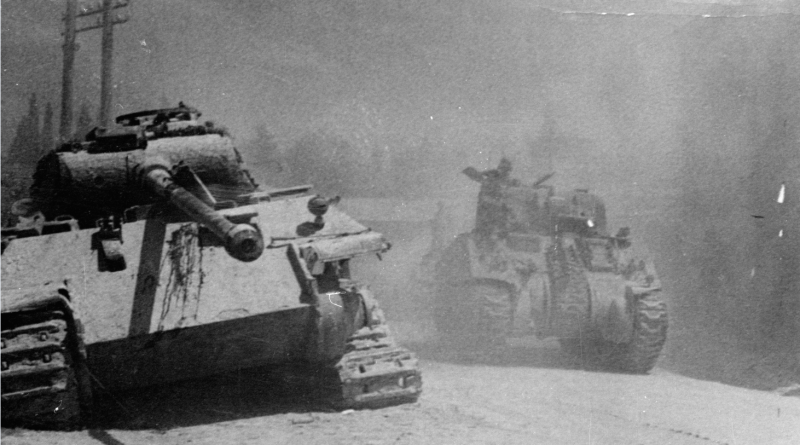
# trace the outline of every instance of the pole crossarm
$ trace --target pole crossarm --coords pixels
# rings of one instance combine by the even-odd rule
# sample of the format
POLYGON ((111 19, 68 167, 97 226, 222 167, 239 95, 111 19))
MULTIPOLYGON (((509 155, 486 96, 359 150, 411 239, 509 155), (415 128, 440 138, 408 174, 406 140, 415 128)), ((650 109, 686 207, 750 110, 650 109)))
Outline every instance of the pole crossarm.
POLYGON ((101 102, 99 120, 100 126, 106 126, 109 120, 112 89, 111 85, 113 50, 113 26, 127 22, 130 18, 127 13, 113 13, 115 10, 129 6, 129 0, 96 0, 79 4, 78 0, 66 0, 66 11, 62 18, 65 24, 63 35, 64 39, 63 49, 64 55, 64 62, 62 80, 62 101, 60 134, 62 142, 70 139, 73 129, 72 119, 73 111, 72 97, 73 77, 73 67, 77 45, 75 41, 77 33, 98 29, 103 29, 102 44, 101 83, 101 102), (78 18, 98 15, 95 23, 77 28, 78 18))
MULTIPOLYGON (((93 25, 88 26, 74 30, 78 33, 85 31, 103 28, 104 26, 101 19, 100 20, 99 16, 97 22, 93 25)), ((127 15, 121 16, 119 15, 112 20, 112 25, 115 25, 125 23, 131 18, 127 15)))
MULTIPOLYGON (((104 7, 102 0, 98 2, 85 3, 78 6, 78 10, 75 16, 78 17, 90 16, 91 15, 103 13, 104 7)), ((114 4, 109 7, 112 9, 116 9, 125 7, 129 4, 128 0, 117 0, 114 4)))

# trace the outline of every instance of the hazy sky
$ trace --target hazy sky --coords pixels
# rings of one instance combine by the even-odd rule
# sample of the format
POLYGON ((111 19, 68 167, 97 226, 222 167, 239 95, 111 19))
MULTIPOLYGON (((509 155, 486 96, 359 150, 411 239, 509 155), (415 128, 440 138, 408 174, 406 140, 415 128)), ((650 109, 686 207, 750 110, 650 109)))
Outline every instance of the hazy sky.
MULTIPOLYGON (((115 115, 157 105, 162 95, 174 103, 181 99, 204 110, 207 117, 229 126, 239 137, 249 137, 257 120, 268 124, 278 132, 300 131, 314 125, 385 126, 384 131, 419 131, 424 119, 452 127, 474 126, 476 122, 505 125, 522 124, 529 133, 541 124, 541 112, 547 100, 554 106, 567 101, 559 112, 580 123, 595 112, 576 99, 593 101, 594 80, 574 77, 596 77, 602 55, 585 56, 586 43, 621 56, 619 45, 648 45, 700 15, 767 14, 789 10, 788 1, 757 2, 733 1, 652 2, 648 1, 413 1, 391 2, 319 1, 244 1, 132 0, 127 8, 132 20, 115 28, 115 115), (587 18, 572 11, 605 12, 641 15, 628 20, 587 18), (656 26, 639 25, 656 12, 676 14, 672 19, 650 21, 656 26), (599 29, 606 41, 592 42, 587 33, 599 29), (709 3, 737 4, 737 9, 725 9, 709 3), (581 29, 581 20, 592 22, 581 29)), ((32 91, 59 108, 61 53, 61 18, 64 0, 2 0, 2 112, 3 134, 14 127, 32 91)), ((76 110, 82 100, 97 108, 99 85, 99 30, 79 34, 80 51, 76 60, 76 110)))

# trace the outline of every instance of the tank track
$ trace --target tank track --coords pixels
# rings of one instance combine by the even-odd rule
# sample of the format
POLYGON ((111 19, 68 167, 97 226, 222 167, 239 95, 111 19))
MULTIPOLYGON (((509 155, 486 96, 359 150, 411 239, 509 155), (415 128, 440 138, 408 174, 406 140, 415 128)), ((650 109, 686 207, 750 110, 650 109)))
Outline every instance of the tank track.
POLYGON ((652 293, 638 298, 635 315, 634 328, 632 341, 624 346, 616 358, 616 367, 622 371, 641 374, 649 372, 654 366, 666 341, 668 324, 667 308, 658 293, 652 293))
POLYGON ((622 344, 614 343, 600 339, 598 334, 590 334, 585 338, 561 338, 560 342, 563 348, 570 353, 588 360, 594 365, 610 371, 638 374, 646 374, 655 366, 667 337, 668 318, 666 305, 655 292, 638 298, 636 305, 633 336, 630 342, 622 344))
POLYGON ((80 427, 82 419, 81 390, 78 379, 77 364, 80 360, 72 337, 74 326, 62 310, 51 309, 7 314, 3 314, 2 345, 2 370, 0 377, 2 384, 2 420, 4 426, 16 425, 44 429, 74 429, 80 427))
MULTIPOLYGON (((404 348, 397 346, 386 324, 381 322, 362 328, 350 337, 347 343, 345 353, 335 367, 338 374, 341 387, 341 399, 336 403, 340 408, 361 409, 378 408, 398 404, 415 402, 421 393, 422 381, 417 358, 413 353, 404 348)), ((372 315, 374 319, 382 319, 382 313, 372 315)))
POLYGON ((590 289, 578 251, 574 245, 565 246, 563 240, 557 240, 552 251, 548 251, 547 259, 550 272, 553 295, 554 312, 559 315, 552 318, 551 325, 554 335, 563 338, 579 338, 589 334, 583 331, 588 324, 590 313, 590 289))

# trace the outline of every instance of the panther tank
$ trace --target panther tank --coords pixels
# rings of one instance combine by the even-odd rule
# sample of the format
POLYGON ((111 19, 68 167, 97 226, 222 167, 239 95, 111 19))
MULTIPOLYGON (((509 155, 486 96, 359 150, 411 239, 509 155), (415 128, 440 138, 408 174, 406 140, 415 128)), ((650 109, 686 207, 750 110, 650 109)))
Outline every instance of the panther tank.
POLYGON ((368 286, 352 279, 351 259, 364 255, 381 255, 391 247, 385 238, 337 209, 338 199, 309 194, 310 186, 262 190, 253 182, 227 132, 208 123, 198 124, 199 111, 181 104, 178 108, 147 111, 118 117, 114 128, 93 130, 84 141, 67 143, 43 157, 37 165, 30 197, 13 205, 18 222, 2 231, 2 425, 50 429, 72 429, 86 424, 97 394, 167 383, 251 368, 299 367, 337 376, 336 406, 343 408, 370 408, 415 401, 421 392, 421 377, 415 354, 397 345, 368 286))
POLYGON ((496 169, 481 172, 469 167, 462 172, 480 184, 475 230, 459 235, 436 256, 434 322, 443 335, 459 342, 491 350, 503 346, 508 338, 535 335, 540 338, 558 338, 563 348, 591 359, 602 366, 626 372, 647 373, 654 366, 665 342, 667 330, 667 308, 661 297, 661 286, 651 260, 636 255, 628 227, 611 237, 607 231, 605 205, 601 199, 585 190, 556 193, 554 186, 544 185, 552 173, 529 185, 510 177, 511 163, 504 158, 496 169))

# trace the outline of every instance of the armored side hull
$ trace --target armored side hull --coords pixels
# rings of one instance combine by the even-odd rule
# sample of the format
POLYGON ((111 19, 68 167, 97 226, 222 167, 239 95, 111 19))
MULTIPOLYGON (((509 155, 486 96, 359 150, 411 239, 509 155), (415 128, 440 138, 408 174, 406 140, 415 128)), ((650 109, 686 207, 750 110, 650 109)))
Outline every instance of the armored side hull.
POLYGON ((167 204, 146 206, 137 212, 142 219, 122 224, 110 234, 102 229, 73 230, 73 224, 60 233, 15 239, 5 249, 2 256, 3 340, 3 425, 13 422, 33 426, 62 428, 79 425, 91 405, 91 389, 113 390, 151 385, 251 367, 291 364, 337 369, 342 382, 342 406, 365 407, 416 400, 422 384, 414 355, 394 343, 378 306, 366 287, 350 280, 349 261, 353 256, 385 252, 389 246, 380 234, 369 230, 332 206, 321 222, 308 212, 309 195, 270 199, 265 193, 260 202, 219 211, 221 216, 234 223, 246 223, 257 229, 269 242, 261 255, 246 263, 230 256, 216 235, 167 204))
POLYGON ((436 267, 437 284, 435 318, 439 330, 459 341, 488 348, 503 344, 507 338, 534 335, 540 338, 557 337, 568 350, 601 359, 604 365, 630 372, 647 372, 654 366, 666 338, 667 319, 666 308, 659 298, 660 285, 650 262, 633 257, 629 251, 617 248, 613 240, 600 238, 588 239, 571 236, 552 237, 532 235, 522 235, 491 241, 484 240, 472 233, 460 235, 443 253, 436 267))

